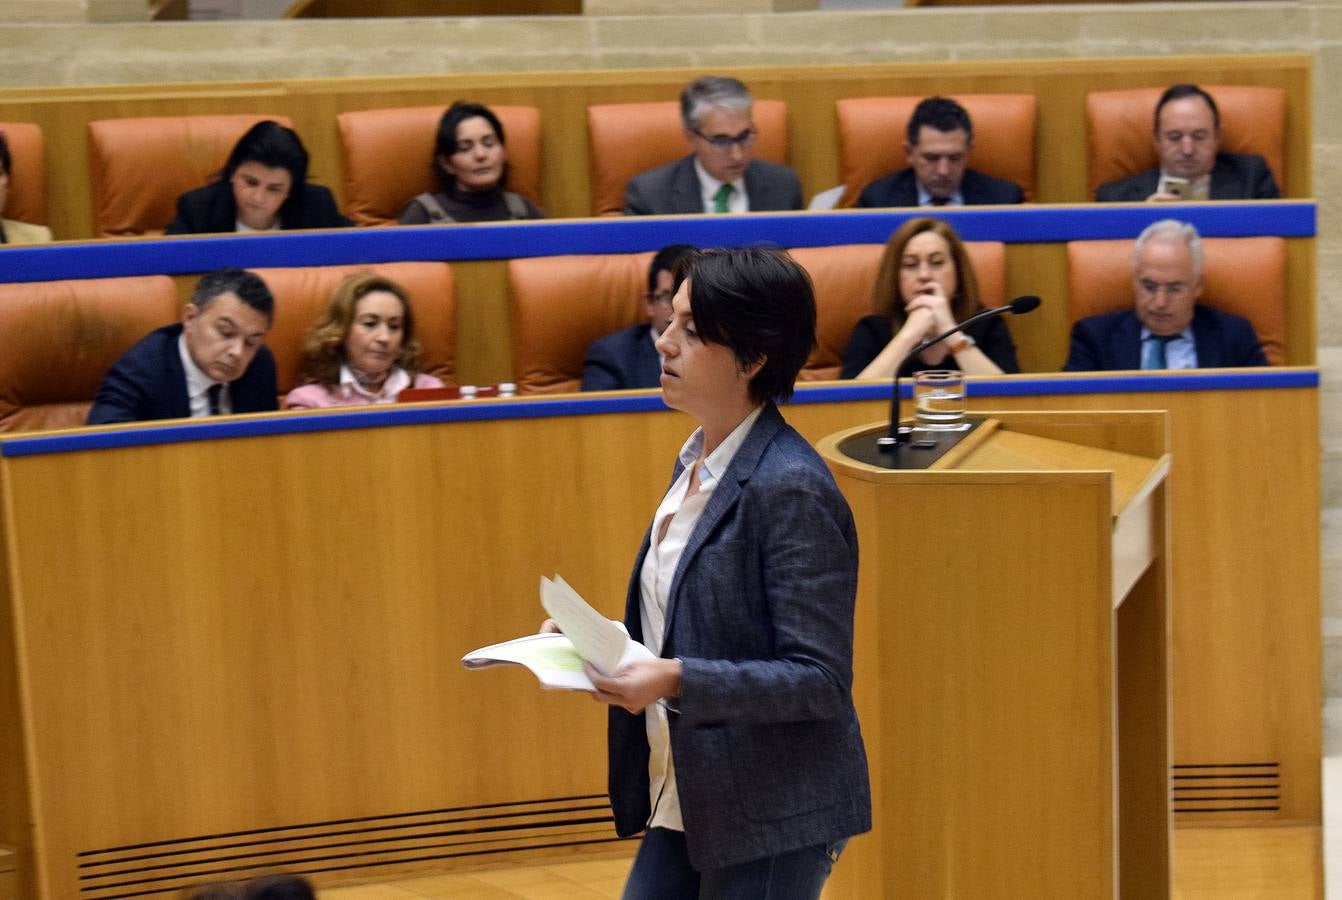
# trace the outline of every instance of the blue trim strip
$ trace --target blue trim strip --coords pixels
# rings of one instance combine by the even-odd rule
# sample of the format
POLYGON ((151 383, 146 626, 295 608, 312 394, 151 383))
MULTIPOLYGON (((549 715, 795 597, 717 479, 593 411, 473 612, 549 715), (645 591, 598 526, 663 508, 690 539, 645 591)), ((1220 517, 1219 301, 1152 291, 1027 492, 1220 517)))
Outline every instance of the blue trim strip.
MULTIPOLYGON (((629 396, 600 396, 478 404, 420 405, 211 422, 182 422, 152 427, 110 428, 81 434, 58 434, 0 439, 0 456, 7 458, 248 437, 472 421, 651 412, 667 410, 658 393, 629 396)), ((1316 370, 1294 369, 1277 371, 1240 371, 1101 377, 1015 378, 970 383, 973 397, 1125 393, 1158 393, 1176 391, 1319 388, 1319 375, 1316 370)), ((791 403, 800 404, 889 400, 890 388, 887 384, 866 382, 800 387, 791 403)), ((902 383, 901 396, 911 397, 911 384, 902 383)))
MULTIPOLYGON (((573 220, 338 230, 307 233, 118 240, 66 245, 11 247, 0 252, 0 283, 205 272, 226 266, 289 267, 410 261, 465 261, 579 254, 643 252, 680 241, 701 246, 735 246, 765 242, 793 248, 884 242, 896 227, 922 211, 847 211, 832 212, 573 220)), ((1279 236, 1308 238, 1316 234, 1316 204, 1312 201, 1278 201, 1253 203, 1163 204, 943 208, 938 214, 952 223, 964 239, 1035 243, 1103 239, 1131 239, 1157 218, 1174 217, 1191 221, 1205 237, 1279 236)))

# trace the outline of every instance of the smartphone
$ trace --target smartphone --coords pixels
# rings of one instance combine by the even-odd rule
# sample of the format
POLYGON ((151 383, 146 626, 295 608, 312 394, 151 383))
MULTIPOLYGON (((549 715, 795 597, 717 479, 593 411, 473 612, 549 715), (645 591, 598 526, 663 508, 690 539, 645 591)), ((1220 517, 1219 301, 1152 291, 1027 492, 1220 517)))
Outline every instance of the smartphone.
POLYGON ((1177 176, 1162 176, 1159 188, 1160 192, 1172 195, 1181 200, 1186 200, 1191 197, 1192 189, 1192 184, 1189 179, 1177 176))

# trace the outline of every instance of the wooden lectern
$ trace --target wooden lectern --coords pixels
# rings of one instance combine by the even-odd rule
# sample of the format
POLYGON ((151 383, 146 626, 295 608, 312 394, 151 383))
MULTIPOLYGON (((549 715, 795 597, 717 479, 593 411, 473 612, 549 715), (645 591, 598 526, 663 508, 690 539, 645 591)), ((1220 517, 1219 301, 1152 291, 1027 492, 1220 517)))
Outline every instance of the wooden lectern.
POLYGON ((870 758, 875 816, 873 833, 853 841, 830 883, 826 897, 991 898, 1162 898, 1170 895, 1169 580, 1166 479, 1169 468, 1165 412, 987 412, 988 420, 928 469, 895 471, 860 462, 845 452, 887 430, 885 425, 859 427, 832 435, 818 443, 851 505, 858 525, 861 561, 855 655, 855 695, 870 758))

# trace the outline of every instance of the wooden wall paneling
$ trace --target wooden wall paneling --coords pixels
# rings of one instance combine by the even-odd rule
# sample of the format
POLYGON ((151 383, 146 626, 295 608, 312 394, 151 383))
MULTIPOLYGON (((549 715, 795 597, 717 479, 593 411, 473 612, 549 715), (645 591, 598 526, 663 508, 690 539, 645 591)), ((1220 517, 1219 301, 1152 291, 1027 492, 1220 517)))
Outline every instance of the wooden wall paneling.
POLYGON ((10 474, 0 468, 0 900, 17 900, 35 893, 33 844, 35 837, 31 775, 27 742, 30 733, 21 674, 25 667, 16 623, 19 619, 14 552, 15 527, 6 482, 10 474))

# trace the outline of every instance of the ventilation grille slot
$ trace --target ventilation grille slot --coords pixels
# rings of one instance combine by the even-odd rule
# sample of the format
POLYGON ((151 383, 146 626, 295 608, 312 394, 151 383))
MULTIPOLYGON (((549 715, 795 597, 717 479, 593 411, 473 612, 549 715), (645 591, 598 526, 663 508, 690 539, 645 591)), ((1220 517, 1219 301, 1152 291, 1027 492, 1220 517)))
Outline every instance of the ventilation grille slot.
POLYGON ((1172 770, 1173 813, 1190 819, 1205 821, 1218 815, 1231 814, 1238 818, 1267 817, 1280 810, 1281 796, 1280 764, 1276 762, 1254 763, 1200 764, 1173 765, 1172 770))
POLYGON ((77 853, 76 862, 81 898, 101 900, 171 894, 205 883, 234 880, 257 872, 278 870, 295 874, 366 872, 371 875, 412 869, 447 868, 452 859, 481 863, 481 857, 615 842, 616 838, 606 795, 595 795, 413 812, 176 839, 77 853))

